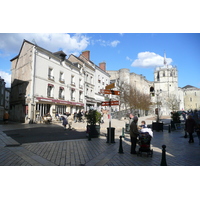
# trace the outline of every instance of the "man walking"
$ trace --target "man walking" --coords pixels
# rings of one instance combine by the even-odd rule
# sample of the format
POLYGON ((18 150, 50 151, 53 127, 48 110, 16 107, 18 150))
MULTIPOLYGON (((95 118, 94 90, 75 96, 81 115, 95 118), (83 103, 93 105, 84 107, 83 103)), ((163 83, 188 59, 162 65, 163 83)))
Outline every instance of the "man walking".
POLYGON ((133 120, 130 125, 130 129, 131 145, 131 152, 129 153, 133 154, 136 154, 136 148, 137 138, 139 134, 137 125, 138 119, 136 116, 133 118, 133 120))

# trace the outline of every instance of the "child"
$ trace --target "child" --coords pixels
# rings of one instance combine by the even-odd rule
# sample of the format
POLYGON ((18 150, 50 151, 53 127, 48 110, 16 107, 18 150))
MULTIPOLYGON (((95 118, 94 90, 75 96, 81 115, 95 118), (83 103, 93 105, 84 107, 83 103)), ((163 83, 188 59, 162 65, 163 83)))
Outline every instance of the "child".
POLYGON ((140 127, 143 128, 147 128, 147 126, 145 121, 141 121, 141 123, 140 127))

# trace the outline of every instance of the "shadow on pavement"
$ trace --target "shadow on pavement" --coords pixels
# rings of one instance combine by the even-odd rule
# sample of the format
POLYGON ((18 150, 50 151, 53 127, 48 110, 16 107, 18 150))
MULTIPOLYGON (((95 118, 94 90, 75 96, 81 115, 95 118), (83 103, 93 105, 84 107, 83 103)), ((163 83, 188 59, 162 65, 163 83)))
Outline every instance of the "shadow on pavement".
POLYGON ((85 131, 67 130, 69 129, 64 130, 63 127, 59 126, 53 126, 51 125, 47 127, 40 127, 32 128, 20 129, 5 131, 3 131, 6 135, 17 141, 17 142, 21 144, 28 143, 40 142, 53 141, 67 140, 80 139, 86 139, 86 133, 85 131))

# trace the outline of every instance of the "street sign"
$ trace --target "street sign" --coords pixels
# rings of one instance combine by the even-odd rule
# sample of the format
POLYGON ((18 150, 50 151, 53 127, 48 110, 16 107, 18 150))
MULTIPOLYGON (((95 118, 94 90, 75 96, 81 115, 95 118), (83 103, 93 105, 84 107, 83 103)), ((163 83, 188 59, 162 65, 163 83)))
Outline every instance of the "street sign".
POLYGON ((101 106, 110 106, 119 105, 119 101, 105 101, 107 102, 103 102, 102 101, 101 106))
POLYGON ((113 83, 111 84, 106 86, 105 89, 110 89, 115 87, 115 83, 113 83))
POLYGON ((109 94, 116 95, 120 95, 120 91, 116 91, 107 89, 101 89, 100 92, 104 94, 109 94))

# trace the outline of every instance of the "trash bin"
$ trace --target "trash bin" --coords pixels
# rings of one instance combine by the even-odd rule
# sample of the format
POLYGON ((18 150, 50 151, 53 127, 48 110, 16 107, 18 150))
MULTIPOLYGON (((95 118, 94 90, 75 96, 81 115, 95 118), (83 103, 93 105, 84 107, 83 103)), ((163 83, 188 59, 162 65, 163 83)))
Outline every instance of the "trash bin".
MULTIPOLYGON (((113 127, 111 127, 111 143, 115 143, 115 128, 113 127)), ((109 129, 110 129, 108 126, 107 131, 107 143, 109 143, 110 134, 109 129)))

